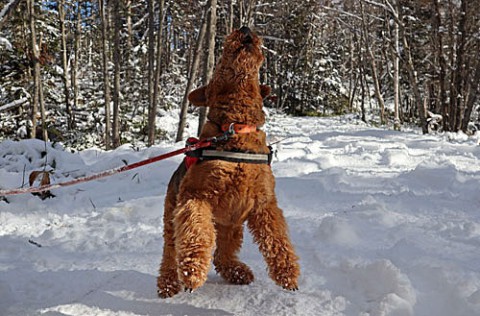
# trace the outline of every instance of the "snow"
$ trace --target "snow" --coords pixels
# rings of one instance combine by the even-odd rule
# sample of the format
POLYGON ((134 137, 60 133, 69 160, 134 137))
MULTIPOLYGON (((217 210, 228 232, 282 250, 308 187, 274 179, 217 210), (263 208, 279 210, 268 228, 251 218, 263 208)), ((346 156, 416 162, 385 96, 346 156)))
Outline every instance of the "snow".
MULTIPOLYGON (((2 47, 2 46, 6 48, 6 50, 11 50, 13 49, 13 45, 5 38, 0 36, 0 47, 2 47)), ((1 17, 1 12, 0 15, 1 17)))
MULTIPOLYGON (((480 315, 480 216, 479 210, 480 164, 479 138, 459 134, 422 135, 416 131, 397 132, 368 126, 350 117, 332 118, 294 118, 271 114, 266 129, 272 142, 289 137, 276 145, 277 153, 272 167, 277 181, 277 197, 287 219, 292 240, 300 257, 302 272, 298 292, 288 292, 278 287, 268 277, 263 259, 247 233, 240 256, 254 271, 256 280, 248 286, 227 285, 212 269, 205 285, 192 293, 181 293, 170 299, 163 300, 156 297, 156 277, 162 249, 162 212, 167 182, 182 157, 177 157, 97 181, 54 190, 55 197, 43 201, 32 195, 10 196, 0 203, 0 315, 250 315, 410 315, 463 316, 480 315)), ((30 171, 43 169, 46 158, 53 182, 65 181, 131 163, 180 148, 182 144, 163 143, 150 148, 142 148, 126 145, 109 152, 93 149, 73 153, 59 145, 47 145, 35 139, 20 142, 4 141, 0 144, 0 189, 15 188, 26 182, 30 171)))

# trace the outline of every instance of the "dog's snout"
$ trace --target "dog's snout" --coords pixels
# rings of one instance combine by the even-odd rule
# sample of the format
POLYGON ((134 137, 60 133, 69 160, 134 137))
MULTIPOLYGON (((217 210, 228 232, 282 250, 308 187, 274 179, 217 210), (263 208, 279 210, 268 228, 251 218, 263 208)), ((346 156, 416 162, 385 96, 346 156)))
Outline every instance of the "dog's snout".
POLYGON ((249 27, 245 26, 243 26, 238 30, 241 32, 245 35, 251 35, 251 31, 249 27))
POLYGON ((239 29, 239 30, 243 35, 243 41, 242 39, 243 44, 251 44, 253 40, 253 34, 251 30, 246 26, 244 26, 239 29))

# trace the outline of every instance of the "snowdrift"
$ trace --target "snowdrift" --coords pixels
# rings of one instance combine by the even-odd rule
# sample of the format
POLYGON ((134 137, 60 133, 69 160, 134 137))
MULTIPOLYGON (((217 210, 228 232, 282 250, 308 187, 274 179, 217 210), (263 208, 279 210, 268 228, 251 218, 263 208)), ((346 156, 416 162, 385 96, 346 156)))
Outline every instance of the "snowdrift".
MULTIPOLYGON (((12 196, 0 201, 0 315, 414 315, 461 316, 480 315, 480 197, 480 149, 477 138, 449 134, 426 136, 413 132, 396 132, 369 127, 351 118, 294 118, 272 115, 266 128, 272 142, 290 137, 276 145, 277 152, 272 166, 277 179, 277 195, 290 227, 290 234, 301 260, 302 273, 299 292, 291 293, 278 288, 268 277, 263 259, 247 233, 240 257, 254 270, 256 281, 249 286, 228 285, 212 270, 206 285, 193 293, 183 293, 171 299, 162 300, 156 297, 155 280, 162 250, 162 217, 163 201, 169 177, 182 157, 174 158, 100 180, 51 191, 57 197, 44 200, 32 195, 12 196)), ((28 182, 28 174, 33 170, 50 170, 52 182, 61 182, 141 160, 179 148, 182 144, 162 144, 145 150, 126 145, 110 152, 93 149, 73 153, 58 145, 29 140, 20 142, 4 141, 0 144, 0 189, 16 188, 28 182)))

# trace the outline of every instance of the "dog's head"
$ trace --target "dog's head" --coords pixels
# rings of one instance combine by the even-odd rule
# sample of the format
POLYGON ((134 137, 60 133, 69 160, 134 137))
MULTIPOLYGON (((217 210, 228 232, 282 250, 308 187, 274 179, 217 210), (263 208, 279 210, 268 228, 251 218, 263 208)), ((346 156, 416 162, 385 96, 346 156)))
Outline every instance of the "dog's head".
POLYGON ((246 26, 234 31, 227 37, 225 42, 222 56, 219 63, 222 67, 225 74, 230 75, 232 81, 240 80, 244 77, 253 76, 258 76, 258 72, 264 60, 264 58, 261 47, 262 45, 262 41, 257 34, 252 31, 246 26))
POLYGON ((239 119, 226 114, 245 110, 250 113, 261 111, 263 98, 270 94, 270 86, 259 85, 259 71, 264 59, 262 51, 262 39, 254 32, 245 26, 237 30, 234 30, 226 39, 224 44, 222 56, 216 66, 215 71, 211 80, 207 85, 192 91, 189 95, 189 100, 193 105, 210 107, 209 119, 219 124, 228 119, 241 121, 239 119))

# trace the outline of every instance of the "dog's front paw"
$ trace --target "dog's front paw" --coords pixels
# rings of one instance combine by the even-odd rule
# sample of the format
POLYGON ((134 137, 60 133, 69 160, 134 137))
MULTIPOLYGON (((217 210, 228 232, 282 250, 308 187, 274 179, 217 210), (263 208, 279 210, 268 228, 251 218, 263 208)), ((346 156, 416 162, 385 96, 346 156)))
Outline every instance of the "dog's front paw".
POLYGON ((287 290, 294 291, 298 291, 298 279, 300 272, 299 266, 297 262, 286 262, 285 265, 278 265, 273 269, 270 272, 272 278, 276 284, 287 290))
POLYGON ((284 276, 285 277, 280 277, 275 280, 276 284, 282 287, 283 289, 291 291, 297 291, 298 289, 298 287, 297 280, 290 277, 284 276))
POLYGON ((298 285, 294 284, 288 284, 288 283, 283 286, 283 287, 285 290, 294 291, 294 292, 299 290, 298 285))
POLYGON ((172 297, 177 294, 180 290, 181 287, 175 271, 175 272, 173 272, 168 275, 162 275, 158 277, 157 282, 157 292, 159 297, 162 298, 167 298, 172 297))
POLYGON ((207 273, 203 270, 207 270, 194 261, 191 261, 187 263, 180 263, 179 266, 178 274, 182 284, 183 284, 185 291, 191 292, 204 284, 207 278, 207 273))

